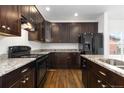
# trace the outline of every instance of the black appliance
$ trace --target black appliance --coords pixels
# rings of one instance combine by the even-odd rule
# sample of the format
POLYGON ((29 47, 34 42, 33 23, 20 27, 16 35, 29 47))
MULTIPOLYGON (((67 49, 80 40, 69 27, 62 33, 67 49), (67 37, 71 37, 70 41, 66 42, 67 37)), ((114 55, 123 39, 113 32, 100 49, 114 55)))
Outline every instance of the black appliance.
POLYGON ((36 82, 37 80, 36 85, 37 89, 39 87, 43 87, 43 85, 46 79, 47 68, 48 56, 49 55, 45 55, 45 56, 36 60, 36 82))
POLYGON ((11 58, 36 58, 35 62, 36 70, 35 74, 36 78, 35 77, 36 81, 36 85, 35 83, 36 87, 42 87, 43 84, 45 79, 47 78, 45 78, 47 71, 47 67, 48 55, 46 54, 31 54, 31 47, 27 46, 10 46, 8 49, 8 57, 11 58))
POLYGON ((103 42, 103 34, 101 33, 96 33, 84 32, 86 33, 81 33, 79 37, 79 50, 81 53, 82 54, 103 54, 104 53, 103 42))

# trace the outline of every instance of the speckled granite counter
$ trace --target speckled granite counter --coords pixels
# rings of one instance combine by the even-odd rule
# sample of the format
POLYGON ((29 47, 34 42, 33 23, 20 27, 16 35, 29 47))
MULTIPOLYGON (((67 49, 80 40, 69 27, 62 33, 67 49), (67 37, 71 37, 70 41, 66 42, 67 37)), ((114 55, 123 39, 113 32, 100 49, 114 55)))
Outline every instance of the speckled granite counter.
MULTIPOLYGON (((0 77, 12 71, 25 65, 37 59, 35 58, 8 58, 8 57, 5 53, 4 55, 0 55, 0 77)), ((44 52, 36 51, 32 51, 31 54, 47 54, 50 52, 44 52)))
POLYGON ((40 49, 39 50, 35 50, 33 51, 38 52, 36 51, 44 53, 49 52, 81 52, 77 49, 40 49))
POLYGON ((37 58, 6 58, 8 59, 0 60, 0 76, 2 76, 14 70, 27 64, 35 60, 37 58))
POLYGON ((99 60, 97 59, 101 58, 105 58, 104 57, 103 55, 80 55, 85 58, 86 58, 91 61, 109 70, 123 77, 124 77, 124 69, 121 69, 115 66, 108 64, 104 62, 102 62, 99 60))

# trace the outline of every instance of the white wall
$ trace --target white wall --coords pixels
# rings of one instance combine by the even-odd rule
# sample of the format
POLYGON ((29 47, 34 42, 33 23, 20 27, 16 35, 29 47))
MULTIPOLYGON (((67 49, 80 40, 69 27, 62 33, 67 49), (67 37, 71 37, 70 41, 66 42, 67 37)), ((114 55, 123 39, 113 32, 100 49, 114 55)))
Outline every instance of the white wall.
POLYGON ((124 20, 120 19, 122 20, 118 19, 119 20, 115 19, 116 20, 112 19, 109 19, 108 29, 110 33, 111 32, 114 31, 112 32, 122 31, 120 32, 124 31, 124 20))
POLYGON ((0 54, 2 54, 7 53, 8 49, 8 46, 19 45, 27 45, 32 47, 32 50, 41 48, 41 43, 37 42, 29 42, 28 39, 28 32, 23 30, 22 29, 22 33, 21 37, 10 37, 0 36, 0 54))
POLYGON ((68 43, 59 43, 61 44, 53 43, 45 43, 30 41, 28 41, 28 32, 24 30, 22 30, 22 34, 21 37, 10 37, 0 36, 0 54, 4 54, 7 53, 8 49, 8 46, 19 45, 24 45, 31 46, 32 50, 39 49, 78 49, 78 44, 68 43))
POLYGON ((78 49, 78 43, 42 43, 41 48, 42 49, 78 49))
POLYGON ((104 37, 104 55, 106 58, 109 54, 109 49, 108 42, 109 44, 108 40, 109 42, 108 33, 108 21, 109 21, 108 17, 108 13, 106 12, 104 13, 100 16, 99 15, 98 22, 98 31, 99 33, 103 33, 104 37))

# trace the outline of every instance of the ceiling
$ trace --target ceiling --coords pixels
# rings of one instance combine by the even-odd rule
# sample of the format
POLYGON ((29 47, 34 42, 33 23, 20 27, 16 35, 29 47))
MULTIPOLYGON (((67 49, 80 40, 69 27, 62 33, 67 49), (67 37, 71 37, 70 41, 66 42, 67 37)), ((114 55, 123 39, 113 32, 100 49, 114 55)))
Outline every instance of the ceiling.
POLYGON ((97 21, 97 18, 105 12, 108 12, 109 16, 109 18, 114 19, 124 19, 124 6, 120 5, 37 5, 38 10, 39 10, 45 19, 52 22, 86 22, 97 21), (50 11, 46 11, 46 7, 49 7, 50 9, 50 11), (78 16, 74 16, 75 11, 77 14, 78 12, 78 16))

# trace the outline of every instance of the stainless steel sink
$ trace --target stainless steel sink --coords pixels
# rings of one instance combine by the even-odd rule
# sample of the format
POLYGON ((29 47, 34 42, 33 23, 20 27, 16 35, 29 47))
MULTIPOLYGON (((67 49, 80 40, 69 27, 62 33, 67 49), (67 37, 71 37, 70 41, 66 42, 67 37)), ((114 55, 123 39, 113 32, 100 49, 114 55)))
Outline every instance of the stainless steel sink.
POLYGON ((124 69, 124 67, 120 67, 118 68, 124 69))
POLYGON ((122 61, 121 61, 114 59, 107 59, 101 58, 97 60, 99 60, 99 61, 112 65, 122 69, 124 69, 124 62, 122 61))

